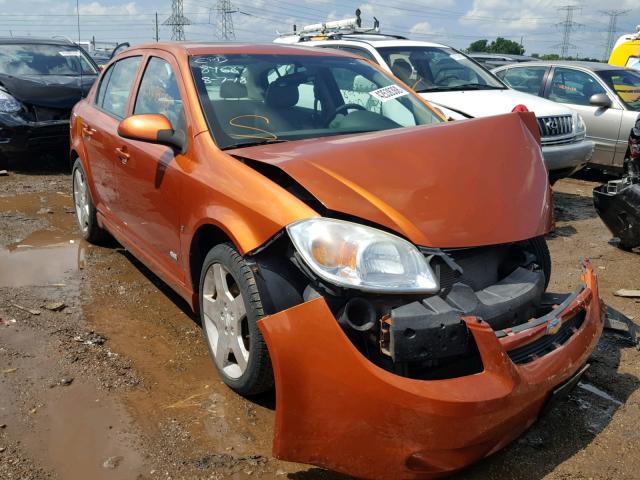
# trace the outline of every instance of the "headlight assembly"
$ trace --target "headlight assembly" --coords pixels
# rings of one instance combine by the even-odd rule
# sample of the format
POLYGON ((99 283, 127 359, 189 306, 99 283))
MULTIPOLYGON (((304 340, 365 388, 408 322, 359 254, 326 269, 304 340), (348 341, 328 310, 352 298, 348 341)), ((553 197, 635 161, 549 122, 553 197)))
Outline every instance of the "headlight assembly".
POLYGON ((437 279, 424 257, 414 245, 399 237, 380 230, 351 222, 320 217, 299 221, 288 226, 287 230, 296 249, 308 267, 323 280, 344 287, 373 292, 398 293, 432 293, 438 291, 439 287, 437 279))
POLYGON ((12 96, 6 92, 0 89, 0 113, 16 113, 20 111, 22 107, 20 103, 12 96))

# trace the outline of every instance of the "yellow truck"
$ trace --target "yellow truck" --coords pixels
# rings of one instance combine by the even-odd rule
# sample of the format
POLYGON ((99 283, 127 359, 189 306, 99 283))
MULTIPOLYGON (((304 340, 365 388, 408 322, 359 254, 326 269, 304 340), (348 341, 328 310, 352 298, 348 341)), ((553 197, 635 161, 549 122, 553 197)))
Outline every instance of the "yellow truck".
POLYGON ((636 33, 624 35, 618 39, 613 49, 608 64, 615 65, 640 70, 640 25, 638 25, 636 33))

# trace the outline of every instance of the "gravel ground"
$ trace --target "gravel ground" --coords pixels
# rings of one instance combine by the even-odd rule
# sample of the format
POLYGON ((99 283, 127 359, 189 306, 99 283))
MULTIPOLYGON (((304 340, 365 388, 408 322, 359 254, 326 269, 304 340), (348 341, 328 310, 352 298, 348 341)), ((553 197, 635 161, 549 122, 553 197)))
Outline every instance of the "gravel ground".
MULTIPOLYGON (((41 172, 27 171, 0 178, 0 393, 0 479, 202 479, 287 478, 297 480, 336 480, 345 478, 316 468, 279 461, 270 456, 275 401, 272 394, 247 401, 223 386, 211 365, 198 323, 182 301, 116 243, 97 248, 78 239, 70 192, 70 176, 55 166, 41 172)), ((640 432, 640 351, 609 335, 602 340, 581 386, 518 441, 490 458, 457 475, 456 479, 636 479, 640 470, 640 432)), ((629 316, 640 318, 640 302, 612 295, 619 288, 640 288, 637 273, 638 255, 620 251, 608 243, 610 235, 593 211, 590 196, 594 181, 570 179, 557 183, 554 195, 557 230, 548 239, 554 262, 551 291, 572 291, 579 283, 579 258, 590 257, 599 272, 603 300, 629 316)))

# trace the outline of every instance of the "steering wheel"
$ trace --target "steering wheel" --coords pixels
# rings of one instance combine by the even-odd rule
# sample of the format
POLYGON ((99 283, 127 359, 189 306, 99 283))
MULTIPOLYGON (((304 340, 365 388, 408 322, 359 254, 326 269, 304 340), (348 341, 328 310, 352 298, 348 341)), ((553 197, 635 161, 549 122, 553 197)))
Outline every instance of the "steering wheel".
POLYGON ((336 108, 328 117, 324 126, 328 126, 335 118, 339 114, 345 112, 350 109, 354 109, 366 111, 365 107, 359 104, 353 103, 346 103, 336 108))

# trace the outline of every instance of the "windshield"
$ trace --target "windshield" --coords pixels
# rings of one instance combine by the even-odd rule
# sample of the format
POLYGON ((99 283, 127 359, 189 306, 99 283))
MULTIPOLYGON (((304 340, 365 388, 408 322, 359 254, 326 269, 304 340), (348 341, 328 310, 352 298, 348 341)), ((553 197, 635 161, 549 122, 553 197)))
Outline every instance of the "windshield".
POLYGON ((631 110, 640 111, 640 72, 625 70, 608 70, 606 71, 597 71, 598 76, 604 80, 626 106, 631 110))
POLYGON ((476 89, 480 90, 489 89, 507 89, 505 85, 492 74, 464 55, 451 48, 443 47, 413 46, 402 46, 398 47, 382 47, 377 49, 393 73, 404 82, 418 92, 462 90, 476 89))
POLYGON ((0 48, 0 73, 14 76, 37 75, 55 75, 72 76, 79 75, 82 68, 82 74, 93 75, 97 74, 94 65, 80 49, 74 45, 26 44, 2 44, 0 48))
POLYGON ((361 59, 343 57, 300 55, 209 55, 190 57, 190 64, 202 107, 215 140, 222 149, 257 144, 353 133, 359 133, 442 122, 440 118, 412 93, 397 84, 388 76, 361 59))

